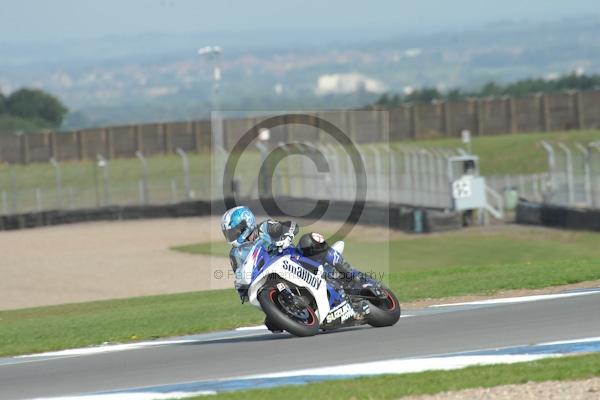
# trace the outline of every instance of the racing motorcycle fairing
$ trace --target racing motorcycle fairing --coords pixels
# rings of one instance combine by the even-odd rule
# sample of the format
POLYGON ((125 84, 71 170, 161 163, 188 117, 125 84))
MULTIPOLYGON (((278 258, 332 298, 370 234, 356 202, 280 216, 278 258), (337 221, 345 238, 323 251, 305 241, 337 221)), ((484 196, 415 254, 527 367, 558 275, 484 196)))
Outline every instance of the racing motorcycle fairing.
MULTIPOLYGON (((330 288, 326 280, 322 277, 323 267, 319 265, 318 272, 314 274, 301 264, 314 265, 315 262, 304 257, 293 247, 286 248, 279 254, 271 256, 260 244, 256 244, 244 262, 242 268, 244 274, 250 276, 248 294, 249 302, 256 307, 261 307, 258 298, 258 292, 273 275, 277 275, 283 280, 299 288, 303 288, 309 292, 316 302, 316 313, 320 323, 323 323, 330 312, 331 308, 329 296, 330 288)), ((336 292, 335 300, 341 296, 336 292)))

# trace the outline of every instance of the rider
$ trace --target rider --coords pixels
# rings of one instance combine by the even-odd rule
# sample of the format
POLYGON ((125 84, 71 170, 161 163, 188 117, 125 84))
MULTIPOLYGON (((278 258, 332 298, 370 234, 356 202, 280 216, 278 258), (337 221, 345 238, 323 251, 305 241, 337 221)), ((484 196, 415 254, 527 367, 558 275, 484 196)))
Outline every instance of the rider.
MULTIPOLYGON (((270 219, 256 225, 256 219, 250 208, 243 206, 239 206, 230 209, 225 212, 221 220, 221 229, 226 239, 232 247, 230 254, 230 261, 234 274, 245 260, 252 246, 246 244, 254 244, 258 241, 267 251, 271 252, 286 248, 290 246, 299 229, 298 225, 292 221, 285 221, 281 222, 270 219)), ((346 282, 351 285, 361 282, 359 273, 351 268, 339 252, 328 246, 323 235, 316 233, 310 233, 302 236, 299 241, 298 248, 305 256, 333 266, 337 272, 337 277, 343 277, 346 282)), ((247 300, 247 285, 242 284, 236 275, 235 287, 242 299, 247 300)))

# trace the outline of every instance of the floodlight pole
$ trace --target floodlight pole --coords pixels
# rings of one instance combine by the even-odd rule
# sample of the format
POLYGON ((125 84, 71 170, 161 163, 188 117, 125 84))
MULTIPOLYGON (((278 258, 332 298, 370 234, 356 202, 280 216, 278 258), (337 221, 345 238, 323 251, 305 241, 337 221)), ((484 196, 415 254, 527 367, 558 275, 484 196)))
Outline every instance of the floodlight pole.
POLYGON ((219 99, 220 91, 221 71, 219 63, 219 58, 222 53, 222 50, 220 46, 206 46, 198 50, 198 54, 201 56, 206 56, 213 64, 213 73, 212 100, 212 115, 213 133, 212 140, 213 148, 219 150, 224 148, 223 123, 220 111, 220 103, 219 99))

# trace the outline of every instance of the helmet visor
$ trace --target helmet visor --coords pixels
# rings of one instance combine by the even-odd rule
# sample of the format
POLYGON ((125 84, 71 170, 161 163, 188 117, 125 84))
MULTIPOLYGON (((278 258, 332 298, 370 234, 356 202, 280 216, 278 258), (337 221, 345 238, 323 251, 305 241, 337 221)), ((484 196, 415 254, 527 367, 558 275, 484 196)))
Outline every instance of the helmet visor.
POLYGON ((223 230, 223 233, 227 241, 231 243, 237 240, 245 230, 247 226, 245 222, 245 221, 233 228, 223 230))

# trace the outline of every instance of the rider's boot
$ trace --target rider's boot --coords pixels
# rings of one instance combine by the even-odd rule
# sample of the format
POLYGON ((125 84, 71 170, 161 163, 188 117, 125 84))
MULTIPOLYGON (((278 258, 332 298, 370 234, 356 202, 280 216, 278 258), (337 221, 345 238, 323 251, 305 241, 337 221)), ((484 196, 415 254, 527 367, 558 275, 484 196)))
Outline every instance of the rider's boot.
POLYGON ((343 258, 341 254, 330 248, 328 256, 328 260, 338 273, 343 276, 342 280, 345 289, 351 292, 354 291, 360 291, 368 281, 367 277, 362 273, 354 268, 347 262, 343 258))

